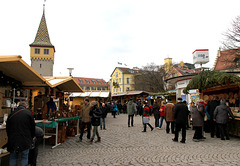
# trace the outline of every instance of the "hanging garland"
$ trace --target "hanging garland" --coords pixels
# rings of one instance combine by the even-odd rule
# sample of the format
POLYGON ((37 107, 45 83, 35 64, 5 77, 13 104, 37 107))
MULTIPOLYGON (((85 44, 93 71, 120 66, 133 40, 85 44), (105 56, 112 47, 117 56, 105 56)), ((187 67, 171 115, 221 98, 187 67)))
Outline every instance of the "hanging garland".
POLYGON ((201 92, 209 88, 216 86, 224 85, 228 85, 233 83, 238 84, 240 84, 240 77, 234 74, 229 73, 225 73, 217 71, 213 71, 207 70, 209 71, 203 71, 196 76, 192 78, 188 85, 183 91, 186 94, 188 94, 189 90, 194 89, 198 89, 200 93, 201 92))

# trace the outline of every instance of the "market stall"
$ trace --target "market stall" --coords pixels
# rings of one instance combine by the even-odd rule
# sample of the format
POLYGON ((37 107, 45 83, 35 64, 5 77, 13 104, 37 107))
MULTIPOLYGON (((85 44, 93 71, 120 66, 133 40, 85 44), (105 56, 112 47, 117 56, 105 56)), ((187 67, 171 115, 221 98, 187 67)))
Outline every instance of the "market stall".
POLYGON ((232 112, 235 117, 235 119, 231 119, 231 117, 228 124, 229 130, 229 134, 236 136, 240 136, 240 112, 239 108, 240 102, 239 100, 240 96, 240 85, 238 84, 233 84, 229 85, 221 86, 216 86, 208 89, 202 92, 203 99, 207 101, 213 100, 214 96, 218 96, 220 100, 221 99, 225 99, 227 103, 231 109, 232 112))
MULTIPOLYGON (((14 56, 0 56, 0 121, 1 125, 0 126, 0 149, 6 144, 8 140, 6 130, 6 121, 10 113, 19 105, 20 101, 28 101, 31 110, 32 104, 31 95, 33 87, 48 87, 51 85, 47 81, 34 70, 25 62, 23 61, 21 56, 18 55, 14 56)), ((0 155, 0 165, 3 164, 2 158, 8 156, 10 153, 5 153, 0 155)))

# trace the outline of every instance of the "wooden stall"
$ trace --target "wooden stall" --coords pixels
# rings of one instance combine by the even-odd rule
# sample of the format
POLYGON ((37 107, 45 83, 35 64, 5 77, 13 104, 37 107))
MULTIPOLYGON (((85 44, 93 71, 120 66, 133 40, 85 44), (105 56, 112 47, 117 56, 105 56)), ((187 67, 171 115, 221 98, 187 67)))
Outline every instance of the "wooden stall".
POLYGON ((229 126, 229 133, 232 135, 236 136, 240 136, 240 111, 239 107, 240 103, 239 98, 240 100, 240 85, 236 84, 232 84, 230 85, 220 86, 209 88, 209 89, 202 92, 203 99, 208 101, 213 100, 214 95, 219 97, 219 99, 225 99, 227 103, 231 109, 232 112, 235 117, 235 119, 234 120, 230 118, 228 128, 229 126))

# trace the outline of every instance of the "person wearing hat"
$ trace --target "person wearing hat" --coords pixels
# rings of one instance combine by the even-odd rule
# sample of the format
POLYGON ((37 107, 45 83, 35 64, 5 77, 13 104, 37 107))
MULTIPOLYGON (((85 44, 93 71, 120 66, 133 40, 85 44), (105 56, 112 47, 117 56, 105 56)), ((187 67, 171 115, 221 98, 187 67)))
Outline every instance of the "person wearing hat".
POLYGON ((213 116, 213 120, 216 122, 219 129, 221 140, 225 140, 225 136, 227 141, 228 140, 230 139, 229 136, 227 124, 229 119, 229 117, 230 115, 233 120, 234 118, 234 116, 229 106, 226 105, 226 101, 225 99, 221 99, 220 101, 220 105, 215 108, 213 116))
POLYGON ((97 141, 94 142, 100 142, 101 140, 101 138, 98 131, 98 126, 100 126, 100 119, 102 115, 102 113, 98 106, 96 101, 92 101, 94 102, 91 102, 91 109, 90 111, 91 121, 93 128, 92 136, 89 142, 90 143, 92 143, 94 139, 95 135, 97 135, 97 141))
POLYGON ((178 98, 177 100, 177 104, 175 104, 174 115, 176 127, 175 133, 175 137, 172 139, 174 142, 178 142, 179 133, 182 129, 182 138, 180 142, 183 143, 185 143, 186 139, 186 130, 188 114, 188 109, 186 105, 182 102, 182 98, 178 98))

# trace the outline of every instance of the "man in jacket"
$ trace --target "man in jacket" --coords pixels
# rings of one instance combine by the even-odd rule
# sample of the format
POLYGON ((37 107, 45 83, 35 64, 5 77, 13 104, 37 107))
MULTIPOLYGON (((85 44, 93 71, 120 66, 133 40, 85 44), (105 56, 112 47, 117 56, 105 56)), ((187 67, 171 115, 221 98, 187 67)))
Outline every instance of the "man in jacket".
POLYGON ((106 130, 105 120, 108 112, 107 104, 103 103, 102 104, 100 108, 100 109, 102 113, 102 115, 100 119, 100 128, 102 131, 102 129, 106 130))
POLYGON ((167 125, 166 128, 166 133, 169 133, 170 131, 170 127, 169 127, 171 123, 171 133, 174 134, 174 126, 175 128, 174 124, 175 126, 174 111, 175 107, 173 103, 172 104, 171 99, 168 99, 168 102, 165 107, 165 117, 167 125))
POLYGON ((231 139, 229 137, 229 136, 227 128, 227 123, 229 118, 229 114, 234 120, 234 116, 232 112, 231 111, 230 107, 226 105, 226 101, 225 99, 221 99, 220 104, 221 105, 217 106, 214 112, 213 118, 216 122, 218 126, 220 134, 221 140, 225 140, 225 136, 224 138, 225 135, 227 140, 231 139))
POLYGON ((96 143, 101 141, 101 138, 98 131, 98 127, 100 124, 100 119, 102 115, 102 113, 98 106, 97 107, 97 102, 95 101, 94 100, 91 104, 90 114, 91 118, 91 122, 93 127, 93 134, 91 140, 90 139, 89 143, 93 143, 93 141, 96 134, 97 136, 97 141, 95 141, 96 143))
POLYGON ((186 139, 186 127, 188 115, 188 109, 186 105, 182 102, 182 98, 178 98, 178 102, 175 106, 174 115, 176 126, 175 134, 175 138, 173 138, 173 141, 178 142, 179 131, 182 130, 182 140, 179 142, 184 143, 185 143, 186 139))
POLYGON ((160 107, 158 103, 157 102, 156 100, 153 105, 153 109, 152 107, 153 112, 152 110, 154 116, 155 122, 155 129, 156 127, 159 128, 159 124, 160 114, 160 110, 159 112, 160 108, 160 107))
POLYGON ((218 96, 214 96, 214 100, 210 101, 207 106, 207 112, 209 113, 210 117, 210 129, 211 137, 214 138, 215 132, 215 128, 217 129, 216 132, 216 137, 220 137, 219 131, 217 127, 216 122, 212 119, 214 119, 213 116, 215 108, 219 105, 218 96))
POLYGON ((86 125, 87 127, 87 139, 90 140, 91 132, 90 134, 91 126, 91 118, 89 112, 90 114, 90 111, 91 107, 89 103, 89 99, 86 98, 84 101, 84 103, 81 110, 80 111, 81 122, 80 133, 79 140, 77 140, 77 142, 81 142, 82 140, 83 135, 85 127, 86 125))
POLYGON ((21 101, 17 109, 12 112, 9 116, 7 120, 6 129, 8 138, 7 149, 10 153, 10 159, 9 164, 12 166, 17 166, 18 156, 19 152, 21 156, 21 162, 20 160, 21 165, 28 165, 28 156, 30 147, 33 141, 33 139, 35 135, 35 124, 34 119, 31 112, 27 109, 28 105, 25 101, 21 101))
POLYGON ((134 115, 137 111, 137 107, 135 103, 133 102, 132 98, 131 98, 128 103, 127 107, 128 119, 128 127, 130 127, 130 118, 131 120, 131 125, 133 128, 133 123, 134 115))

